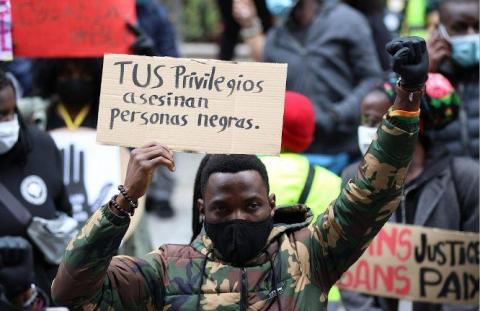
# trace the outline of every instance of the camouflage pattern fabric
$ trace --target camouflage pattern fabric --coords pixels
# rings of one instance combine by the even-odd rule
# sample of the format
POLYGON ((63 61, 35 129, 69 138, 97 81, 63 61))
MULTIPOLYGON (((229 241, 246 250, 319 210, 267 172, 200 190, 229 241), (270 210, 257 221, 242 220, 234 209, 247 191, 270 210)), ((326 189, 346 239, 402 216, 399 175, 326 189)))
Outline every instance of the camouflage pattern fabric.
POLYGON ((277 209, 274 219, 275 224, 264 250, 245 267, 235 267, 224 262, 218 257, 209 238, 203 233, 190 245, 165 245, 141 259, 127 256, 114 256, 129 225, 129 219, 115 216, 106 204, 94 214, 76 238, 70 242, 56 278, 52 286, 52 292, 56 302, 76 310, 281 310, 327 310, 327 293, 345 270, 356 261, 399 204, 406 173, 413 152, 418 130, 418 115, 406 117, 390 112, 385 117, 375 139, 358 170, 356 178, 348 183, 339 196, 315 222, 310 224, 312 213, 304 206, 292 206, 277 209))

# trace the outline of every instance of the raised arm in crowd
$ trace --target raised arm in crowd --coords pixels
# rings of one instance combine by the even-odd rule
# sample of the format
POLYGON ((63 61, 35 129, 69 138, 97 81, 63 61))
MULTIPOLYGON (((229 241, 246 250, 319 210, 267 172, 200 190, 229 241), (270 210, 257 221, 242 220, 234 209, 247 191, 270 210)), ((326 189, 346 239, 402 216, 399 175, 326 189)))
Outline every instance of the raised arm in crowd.
POLYGON ((145 193, 155 169, 162 166, 175 170, 171 150, 157 143, 152 143, 136 149, 132 152, 122 193, 115 197, 96 212, 69 246, 52 287, 53 298, 59 303, 75 308, 106 310, 151 310, 165 308, 172 310, 273 310, 326 310, 328 291, 346 269, 355 262, 398 206, 407 169, 411 160, 418 132, 419 103, 428 68, 428 58, 424 40, 412 37, 393 40, 386 48, 393 57, 393 68, 401 77, 397 86, 397 97, 382 123, 354 178, 347 183, 339 196, 315 222, 311 223, 312 214, 306 206, 298 205, 275 208, 275 195, 269 193, 267 172, 258 157, 247 155, 212 155, 201 173, 201 199, 196 203, 204 220, 204 229, 190 245, 165 245, 142 258, 115 255, 130 222, 129 214, 134 211, 135 203, 145 193))

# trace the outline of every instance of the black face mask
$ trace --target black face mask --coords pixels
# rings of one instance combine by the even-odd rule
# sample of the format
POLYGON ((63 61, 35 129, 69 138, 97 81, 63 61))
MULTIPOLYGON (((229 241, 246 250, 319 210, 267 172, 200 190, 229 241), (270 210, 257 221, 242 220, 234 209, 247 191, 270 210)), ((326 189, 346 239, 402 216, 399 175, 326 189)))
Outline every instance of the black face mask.
POLYGON ((262 249, 265 245, 268 237, 273 227, 273 219, 270 217, 265 220, 256 222, 237 219, 215 224, 209 223, 205 221, 204 225, 206 233, 212 241, 215 248, 226 261, 237 265, 245 263, 255 257, 262 249))
POLYGON ((95 97, 95 88, 93 82, 80 79, 67 79, 69 80, 59 81, 57 83, 56 91, 65 105, 82 106, 86 104, 92 103, 95 97))

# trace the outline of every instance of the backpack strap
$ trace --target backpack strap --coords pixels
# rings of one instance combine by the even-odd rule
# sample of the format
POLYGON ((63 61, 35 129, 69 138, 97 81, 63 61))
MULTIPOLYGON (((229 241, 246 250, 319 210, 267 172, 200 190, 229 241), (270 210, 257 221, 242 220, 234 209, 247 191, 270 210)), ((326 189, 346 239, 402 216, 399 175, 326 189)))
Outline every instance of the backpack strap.
POLYGON ((313 181, 315 174, 315 166, 309 163, 309 165, 307 177, 305 182, 304 187, 298 201, 299 204, 305 204, 308 197, 309 196, 313 181))
POLYGON ((11 214, 19 223, 23 225, 28 226, 31 221, 32 217, 31 213, 28 210, 23 204, 19 202, 15 196, 6 188, 2 182, 0 182, 0 202, 4 204, 6 208, 11 214))

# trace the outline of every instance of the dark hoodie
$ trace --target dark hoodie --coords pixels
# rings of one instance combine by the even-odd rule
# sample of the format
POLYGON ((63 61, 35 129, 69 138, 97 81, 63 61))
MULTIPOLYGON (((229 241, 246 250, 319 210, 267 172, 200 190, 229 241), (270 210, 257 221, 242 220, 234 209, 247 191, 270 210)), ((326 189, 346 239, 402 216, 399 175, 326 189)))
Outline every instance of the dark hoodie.
POLYGON ((455 67, 449 62, 444 62, 439 70, 453 83, 457 93, 460 97, 462 101, 458 118, 445 128, 435 133, 435 140, 444 144, 454 156, 470 156, 478 161, 479 157, 479 135, 480 127, 479 104, 479 70, 478 63, 475 67, 468 69, 462 69, 455 67))
MULTIPOLYGON (((13 195, 32 215, 48 219, 54 218, 56 211, 62 211, 71 215, 71 208, 62 178, 63 176, 62 170, 63 164, 60 154, 52 138, 47 134, 33 127, 25 127, 21 122, 19 140, 10 151, 0 157, 0 181, 13 195)), ((56 271, 57 267, 46 263, 38 249, 34 246, 35 284, 50 294, 50 286, 56 271)), ((28 238, 27 231, 27 224, 19 223, 0 199, 0 235, 21 236, 28 238)))

